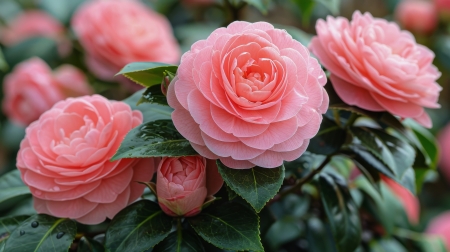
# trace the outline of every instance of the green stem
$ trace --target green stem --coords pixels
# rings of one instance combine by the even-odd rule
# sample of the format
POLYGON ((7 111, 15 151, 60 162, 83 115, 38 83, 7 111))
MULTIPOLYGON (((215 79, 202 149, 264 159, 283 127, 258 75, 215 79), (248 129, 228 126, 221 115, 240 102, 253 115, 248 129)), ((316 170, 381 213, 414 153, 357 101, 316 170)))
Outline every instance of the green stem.
POLYGON ((281 199, 285 197, 285 196, 298 190, 306 183, 308 182, 317 174, 328 164, 331 159, 332 156, 327 156, 323 162, 319 165, 319 167, 314 170, 304 177, 298 180, 297 183, 288 189, 283 191, 279 194, 278 199, 281 199))
POLYGON ((347 128, 353 125, 356 120, 359 116, 358 114, 354 113, 352 113, 349 118, 346 124, 346 128, 347 128))

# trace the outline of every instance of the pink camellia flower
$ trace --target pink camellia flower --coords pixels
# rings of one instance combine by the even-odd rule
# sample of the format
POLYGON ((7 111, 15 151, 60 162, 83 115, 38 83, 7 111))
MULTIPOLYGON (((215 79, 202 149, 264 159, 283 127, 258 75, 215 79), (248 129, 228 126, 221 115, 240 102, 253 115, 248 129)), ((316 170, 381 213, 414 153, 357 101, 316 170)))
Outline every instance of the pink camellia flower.
POLYGON ((436 9, 444 20, 449 21, 450 19, 450 0, 434 0, 435 9, 436 9))
POLYGON ((38 119, 41 114, 52 107, 55 103, 68 97, 85 95, 93 93, 83 72, 76 68, 70 65, 64 65, 60 67, 53 73, 47 64, 39 58, 32 58, 19 64, 14 68, 13 72, 7 75, 4 80, 4 90, 3 111, 11 120, 18 124, 25 126, 38 119))
POLYGON ((439 168, 446 180, 450 182, 450 156, 446 153, 450 153, 450 124, 447 124, 441 131, 437 137, 440 149, 441 156, 440 154, 439 157, 439 168))
POLYGON ((383 181, 391 190, 397 197, 402 204, 410 222, 416 225, 419 221, 420 209, 420 205, 418 200, 417 197, 408 190, 393 180, 385 176, 381 176, 381 177, 383 181))
POLYGON ((157 172, 157 181, 156 186, 158 202, 164 212, 171 216, 183 216, 187 217, 195 215, 199 213, 203 204, 208 197, 217 193, 223 184, 223 180, 218 171, 215 161, 206 159, 200 156, 187 156, 178 158, 168 157, 164 157, 160 163, 157 172))
POLYGON ((310 56, 306 48, 283 30, 277 29, 267 22, 250 23, 237 21, 224 28, 217 29, 205 40, 198 41, 183 56, 175 78, 169 86, 167 98, 170 106, 175 109, 172 116, 176 129, 187 139, 199 154, 210 159, 219 159, 230 168, 243 169, 258 166, 269 168, 280 166, 284 160, 290 161, 299 157, 307 148, 309 141, 318 131, 322 118, 328 107, 328 95, 323 87, 326 83, 326 77, 317 61, 310 56))
POLYGON ((60 54, 64 56, 69 53, 71 45, 70 41, 64 37, 65 28, 61 23, 45 12, 36 10, 29 10, 31 11, 26 11, 20 14, 8 24, 8 26, 0 29, 0 42, 8 46, 10 46, 32 37, 41 36, 53 39, 60 44, 58 48, 60 54))
POLYGON ((113 80, 115 74, 128 63, 142 61, 148 61, 170 63, 178 63, 180 55, 180 49, 172 33, 171 26, 165 17, 149 9, 144 5, 137 1, 129 0, 121 0, 109 1, 96 0, 89 1, 78 9, 72 19, 72 26, 82 45, 86 51, 86 62, 90 70, 98 77, 105 80, 113 80))
POLYGON ((434 4, 427 0, 404 0, 396 7, 395 14, 396 18, 404 28, 417 33, 422 34, 428 34, 433 32, 438 24, 438 16, 434 4))
POLYGON ((437 102, 441 88, 435 81, 440 77, 440 73, 432 63, 435 54, 424 46, 417 44, 414 38, 409 32, 400 30, 397 24, 381 19, 372 17, 370 13, 362 14, 356 11, 351 22, 342 17, 335 18, 327 16, 327 21, 319 20, 316 25, 317 35, 311 41, 310 49, 331 73, 330 79, 336 92, 344 102, 372 111, 387 111, 397 116, 405 118, 412 118, 426 127, 432 127, 432 122, 424 108, 439 108, 440 106, 437 102))
POLYGON ((22 180, 29 187, 34 199, 34 206, 37 212, 63 218, 70 218, 85 224, 95 224, 103 222, 107 218, 112 218, 122 209, 140 197, 145 187, 135 181, 148 181, 152 178, 158 159, 123 159, 113 162, 109 161, 116 151, 126 134, 133 128, 141 124, 143 119, 140 111, 132 111, 128 104, 122 102, 110 101, 98 95, 66 99, 57 103, 27 128, 25 138, 21 143, 17 158, 17 166, 21 173, 22 180))
POLYGON ((430 221, 426 230, 425 233, 432 235, 436 235, 440 237, 444 243, 447 249, 447 251, 450 250, 450 212, 444 212, 436 217, 430 221))

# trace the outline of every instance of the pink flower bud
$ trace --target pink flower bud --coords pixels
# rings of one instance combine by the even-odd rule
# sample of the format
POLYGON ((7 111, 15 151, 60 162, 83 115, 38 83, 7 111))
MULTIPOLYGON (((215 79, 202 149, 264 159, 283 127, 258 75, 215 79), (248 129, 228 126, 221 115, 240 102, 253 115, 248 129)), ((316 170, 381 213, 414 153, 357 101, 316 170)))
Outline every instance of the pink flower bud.
POLYGON ((393 180, 383 175, 381 177, 383 181, 397 197, 400 201, 401 202, 410 222, 414 224, 417 224, 419 220, 420 208, 419 202, 416 196, 410 192, 410 191, 399 184, 393 180))
POLYGON ((428 234, 435 235, 439 236, 443 241, 448 251, 450 248, 450 212, 445 212, 432 219, 430 222, 425 232, 428 234))
POLYGON ((428 34, 433 32, 437 26, 438 22, 437 11, 432 3, 428 1, 418 0, 403 0, 397 7, 395 12, 396 18, 400 23, 403 27, 411 31, 421 34, 428 34))
POLYGON ((199 213, 206 198, 213 195, 221 188, 223 181, 218 171, 215 161, 199 156, 188 156, 175 158, 171 157, 164 157, 159 164, 157 171, 157 181, 156 185, 158 202, 164 212, 171 216, 184 216, 186 217, 195 215, 199 213))

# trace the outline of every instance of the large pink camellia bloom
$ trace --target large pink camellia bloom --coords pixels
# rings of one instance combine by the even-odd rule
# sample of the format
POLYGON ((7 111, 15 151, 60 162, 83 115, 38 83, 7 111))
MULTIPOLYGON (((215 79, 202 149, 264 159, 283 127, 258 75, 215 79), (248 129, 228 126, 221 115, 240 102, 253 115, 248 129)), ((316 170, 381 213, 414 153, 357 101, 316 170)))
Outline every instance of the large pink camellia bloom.
POLYGON ((38 58, 32 58, 17 65, 12 72, 5 77, 3 86, 4 90, 3 111, 11 120, 20 125, 25 126, 38 119, 41 114, 52 107, 55 103, 68 97, 75 97, 90 94, 93 92, 89 85, 83 72, 71 65, 62 65, 53 72, 45 62, 38 58))
POLYGON ((78 9, 72 19, 72 26, 82 45, 86 52, 86 62, 90 70, 99 78, 106 80, 113 80, 115 74, 127 64, 132 62, 147 61, 170 63, 178 63, 180 55, 180 49, 172 33, 171 26, 165 17, 153 11, 137 1, 131 0, 121 0, 109 1, 96 0, 89 1, 78 9))
POLYGON ((448 251, 449 249, 450 251, 450 212, 444 212, 436 217, 430 221, 426 230, 425 233, 440 236, 443 241, 448 251))
POLYGON ((152 178, 158 159, 123 159, 113 162, 109 161, 116 151, 127 133, 133 128, 141 124, 143 119, 141 112, 131 110, 130 106, 122 102, 110 101, 98 95, 66 99, 57 103, 27 128, 25 138, 21 143, 17 158, 17 166, 21 173, 22 180, 29 187, 34 199, 34 206, 37 212, 63 218, 70 218, 85 224, 95 224, 103 222, 107 218, 112 218, 122 209, 140 197, 145 187, 135 181, 148 181, 152 178))
POLYGON ((432 63, 435 54, 424 46, 417 44, 414 38, 409 32, 400 30, 397 24, 378 18, 374 18, 368 13, 362 14, 356 11, 351 22, 342 17, 334 18, 328 16, 326 21, 320 19, 316 25, 317 36, 312 39, 310 49, 319 59, 324 66, 331 72, 330 78, 334 88, 342 100, 348 104, 353 105, 372 111, 386 111, 403 118, 412 118, 426 127, 432 127, 432 122, 424 108, 439 108, 440 106, 437 102, 441 88, 435 81, 440 77, 440 73, 432 63))
POLYGON ((429 1, 425 0, 404 0, 396 7, 395 14, 396 18, 404 28, 417 33, 422 34, 428 34, 433 32, 437 28, 438 22, 438 14, 433 3, 429 1))
POLYGON ((280 166, 284 160, 293 160, 299 157, 307 148, 309 141, 318 131, 322 118, 328 107, 328 96, 323 86, 326 82, 326 77, 317 61, 310 56, 307 49, 283 30, 275 29, 271 24, 263 22, 251 23, 237 21, 224 28, 217 29, 205 40, 198 41, 183 55, 176 77, 169 86, 167 98, 170 106, 174 108, 172 118, 178 131, 189 140, 194 149, 201 155, 211 159, 219 159, 230 168, 244 169, 259 166, 269 168, 280 166))
POLYGON ((158 202, 164 212, 169 215, 174 216, 183 216, 187 217, 195 215, 199 213, 203 204, 209 195, 211 196, 218 192, 224 182, 220 175, 215 161, 206 159, 200 156, 188 156, 178 158, 168 157, 164 157, 159 164, 157 171, 157 181, 156 185, 158 202))

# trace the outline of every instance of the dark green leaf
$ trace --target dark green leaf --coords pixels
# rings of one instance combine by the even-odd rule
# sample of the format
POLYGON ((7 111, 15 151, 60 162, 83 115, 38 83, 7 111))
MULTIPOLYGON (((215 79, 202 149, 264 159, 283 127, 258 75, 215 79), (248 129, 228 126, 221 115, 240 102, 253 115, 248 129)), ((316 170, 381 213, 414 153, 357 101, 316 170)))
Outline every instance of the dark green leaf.
POLYGON ((82 237, 79 242, 77 252, 101 252, 105 251, 103 245, 96 241, 90 238, 86 237, 82 237))
POLYGON ((327 226, 317 217, 311 217, 305 221, 306 227, 306 238, 308 242, 308 251, 313 252, 336 252, 335 244, 327 226))
POLYGON ((309 21, 311 17, 311 15, 315 5, 315 0, 290 0, 297 5, 302 15, 302 21, 305 26, 309 25, 309 21))
POLYGON ((322 200, 338 250, 343 252, 354 251, 359 245, 361 238, 361 227, 358 210, 351 196, 344 179, 331 174, 322 173, 319 178, 319 183, 321 191, 322 200))
POLYGON ((63 23, 68 23, 73 13, 78 6, 86 0, 61 0, 57 1, 51 0, 38 0, 39 7, 44 10, 63 23))
POLYGON ((38 57, 42 59, 51 65, 55 65, 56 61, 60 60, 57 47, 57 43, 52 39, 44 37, 33 37, 5 49, 4 54, 6 60, 9 64, 12 67, 21 62, 32 57, 38 57))
POLYGON ((0 218, 0 243, 5 241, 15 229, 19 226, 21 222, 29 218, 29 216, 17 216, 13 217, 8 217, 0 218))
POLYGON ((298 238, 302 235, 304 231, 304 227, 300 221, 292 216, 284 216, 282 219, 278 220, 272 225, 268 231, 264 240, 266 242, 269 244, 272 250, 277 251, 280 246, 286 243, 294 240, 298 238))
POLYGON ((178 230, 170 233, 168 237, 154 247, 153 252, 200 252, 205 251, 202 244, 200 238, 195 234, 183 229, 184 230, 178 230))
POLYGON ((283 182, 285 173, 283 165, 276 168, 266 168, 256 167, 249 169, 232 169, 227 167, 218 160, 217 163, 219 171, 227 185, 250 204, 257 212, 260 212, 267 202, 274 197, 279 190, 283 182))
POLYGON ((437 142, 434 136, 428 131, 418 124, 411 120, 405 120, 405 124, 412 129, 412 134, 409 135, 411 140, 418 150, 423 156, 423 160, 418 160, 414 163, 414 167, 417 168, 435 169, 437 165, 439 156, 439 150, 437 142))
POLYGON ((264 14, 267 14, 269 5, 270 4, 270 0, 242 0, 245 2, 255 7, 261 12, 264 14))
POLYGON ((312 153, 324 155, 330 155, 338 151, 345 142, 347 135, 347 131, 339 127, 334 121, 324 117, 320 127, 319 131, 315 137, 311 139, 310 143, 307 150, 312 153))
POLYGON ((264 251, 260 241, 259 232, 259 218, 256 213, 255 213, 241 204, 231 202, 218 206, 211 206, 196 216, 187 219, 191 225, 200 236, 208 242, 222 249, 233 250, 241 250, 264 251))
POLYGON ((143 122, 150 122, 152 121, 164 119, 169 120, 171 119, 171 114, 173 110, 171 107, 154 103, 145 103, 138 105, 140 106, 137 105, 142 96, 142 95, 145 91, 146 90, 141 90, 124 100, 123 101, 129 105, 134 110, 140 110, 143 114, 144 118, 143 122))
POLYGON ((5 60, 3 53, 0 47, 0 70, 4 72, 8 70, 9 67, 6 61, 5 60))
POLYGON ((394 239, 382 238, 384 239, 377 240, 370 243, 370 251, 373 252, 400 252, 406 252, 408 251, 401 243, 394 239))
POLYGON ((401 239, 412 242, 417 251, 424 252, 444 252, 448 251, 446 247, 445 243, 440 236, 435 236, 423 234, 400 228, 395 231, 395 236, 401 239))
POLYGON ((376 174, 378 171, 385 175, 391 178, 395 179, 395 175, 393 171, 381 160, 364 147, 364 146, 355 144, 357 145, 351 145, 347 147, 348 151, 344 151, 344 153, 349 155, 349 157, 356 161, 356 164, 361 171, 361 167, 365 169, 372 177, 374 181, 379 180, 376 174))
POLYGON ((193 149, 188 140, 184 139, 178 132, 174 126, 171 120, 158 120, 150 122, 138 126, 130 131, 122 142, 116 153, 111 160, 114 161, 123 158, 145 158, 149 157, 172 156, 170 157, 184 156, 197 155, 196 151, 193 149))
POLYGON ((166 96, 163 95, 161 91, 161 87, 156 85, 151 87, 150 87, 145 90, 138 102, 137 105, 139 105, 143 103, 154 103, 162 105, 168 106, 166 96))
POLYGON ((5 245, 5 251, 24 252, 34 251, 35 252, 56 252, 67 251, 76 235, 77 229, 75 221, 68 219, 61 219, 46 215, 41 214, 39 215, 35 215, 27 219, 23 222, 12 232, 5 245))
POLYGON ((177 71, 178 66, 163 63, 155 62, 135 62, 127 65, 116 75, 122 75, 139 84, 146 87, 150 87, 154 85, 158 85, 161 84, 164 74, 163 76, 164 71, 168 71, 174 73, 177 71))
POLYGON ((25 185, 21 179, 19 170, 14 170, 7 173, 0 177, 0 211, 3 211, 9 209, 22 200, 28 197, 30 194, 29 188, 25 185))
POLYGON ((334 15, 338 15, 339 13, 340 6, 341 0, 315 0, 315 1, 320 3, 329 10, 334 15))
POLYGON ((37 213, 34 208, 32 195, 30 193, 30 195, 23 199, 22 199, 11 208, 9 209, 5 212, 0 213, 4 216, 12 216, 27 215, 29 216, 37 214, 37 213))
POLYGON ((109 251, 143 251, 154 246, 168 236, 172 228, 172 218, 164 214, 157 203, 147 200, 141 200, 124 209, 117 214, 111 222, 109 227, 106 232, 105 248, 109 251))

